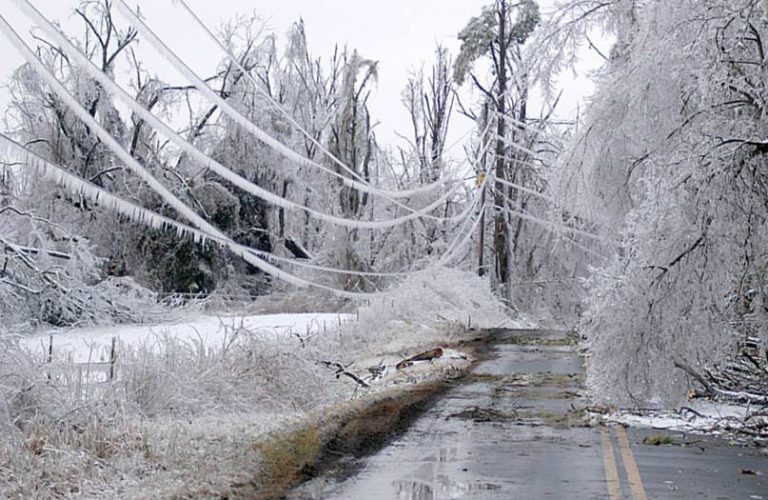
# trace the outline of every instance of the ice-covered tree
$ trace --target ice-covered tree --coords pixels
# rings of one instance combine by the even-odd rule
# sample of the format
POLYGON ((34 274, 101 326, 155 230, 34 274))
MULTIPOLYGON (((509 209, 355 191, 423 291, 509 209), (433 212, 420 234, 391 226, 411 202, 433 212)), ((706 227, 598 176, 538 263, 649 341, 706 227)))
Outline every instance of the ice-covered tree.
MULTIPOLYGON (((498 0, 483 8, 480 15, 472 19, 460 33, 461 49, 454 66, 457 84, 469 79, 482 98, 477 110, 462 110, 477 121, 478 138, 477 143, 478 162, 493 181, 487 186, 493 229, 491 252, 493 267, 492 278, 502 296, 510 303, 526 309, 556 309, 560 305, 548 301, 544 295, 530 292, 563 270, 553 253, 558 248, 569 248, 553 233, 568 220, 541 194, 547 190, 548 169, 559 149, 555 132, 551 130, 549 123, 558 99, 547 100, 539 115, 530 111, 532 92, 543 80, 538 66, 539 44, 533 43, 535 32, 541 21, 538 4, 532 0, 516 2, 498 0), (548 220, 554 212, 554 221, 548 220), (485 78, 483 70, 490 72, 485 78)), ((479 260, 482 274, 485 248, 481 248, 479 260)))
MULTIPOLYGON (((402 102, 409 114, 411 125, 410 135, 400 135, 406 142, 407 146, 399 148, 399 160, 406 177, 405 181, 422 185, 433 183, 448 175, 452 167, 451 159, 448 155, 446 140, 456 101, 455 86, 453 79, 452 58, 445 47, 439 45, 435 51, 435 59, 429 71, 426 75, 423 67, 411 75, 402 93, 402 102)), ((420 220, 409 224, 408 229, 411 234, 402 236, 412 240, 414 254, 424 253, 429 257, 447 248, 451 225, 432 220, 420 220)), ((456 200, 448 200, 441 215, 448 216, 452 215, 456 200)))
POLYGON ((619 404, 671 404, 685 398, 689 375, 674 365, 704 370, 723 362, 741 337, 765 333, 765 243, 766 199, 764 167, 766 162, 764 73, 768 22, 757 0, 671 1, 655 2, 617 2, 600 15, 606 26, 612 26, 617 39, 580 132, 576 137, 563 174, 563 193, 574 211, 597 222, 606 238, 616 238, 614 256, 593 277, 584 328, 590 339, 591 359, 588 379, 596 395, 619 404))

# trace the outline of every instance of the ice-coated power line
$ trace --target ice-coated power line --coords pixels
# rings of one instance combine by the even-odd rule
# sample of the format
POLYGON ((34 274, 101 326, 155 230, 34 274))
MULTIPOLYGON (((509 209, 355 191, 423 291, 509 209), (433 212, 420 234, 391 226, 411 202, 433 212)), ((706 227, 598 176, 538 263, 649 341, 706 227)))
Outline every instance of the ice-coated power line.
MULTIPOLYGON (((0 132, 0 153, 18 159, 21 167, 33 169, 39 176, 82 196, 90 201, 140 224, 158 230, 174 229, 179 236, 190 236, 197 243, 212 242, 226 249, 250 263, 249 258, 255 255, 263 256, 267 260, 274 260, 311 269, 353 275, 393 276, 393 277, 417 274, 429 270, 429 268, 408 273, 374 273, 342 270, 320 266, 275 256, 237 243, 226 237, 221 237, 177 221, 123 199, 81 178, 46 160, 0 132)), ((350 298, 367 298, 375 294, 348 292, 296 277, 304 283, 291 283, 300 286, 311 286, 329 291, 350 298)), ((283 272, 283 276, 291 276, 287 273, 283 272)), ((282 280, 281 276, 275 276, 282 280)))
POLYGON ((558 142, 561 147, 564 143, 563 139, 543 130, 532 127, 527 123, 521 121, 517 119, 510 115, 502 115, 501 119, 512 123, 515 127, 524 129, 533 133, 537 135, 544 136, 548 140, 555 142, 558 142))
MULTIPOLYGON (((214 103, 228 116, 250 133, 279 154, 299 165, 324 171, 340 179, 346 186, 365 193, 386 198, 408 198, 435 189, 430 186, 409 190, 391 191, 380 189, 344 176, 337 172, 297 153, 262 130, 230 105, 219 96, 164 43, 133 11, 123 0, 117 0, 116 7, 142 35, 147 41, 199 91, 210 101, 214 103)), ((443 180, 437 184, 455 183, 455 180, 443 180)))
POLYGON ((527 193, 531 195, 539 198, 551 203, 555 203, 554 198, 518 184, 493 176, 493 182, 515 189, 519 191, 527 193))
POLYGON ((164 201, 199 229, 198 241, 204 241, 211 238, 222 242, 245 261, 264 272, 295 286, 304 287, 310 286, 326 290, 343 297, 357 299, 372 296, 368 293, 351 292, 312 282, 288 273, 250 252, 244 251, 232 240, 193 211, 156 179, 123 148, 76 100, 54 77, 10 25, 2 15, 0 15, 0 29, 16 49, 54 92, 99 138, 124 164, 150 186, 154 192, 161 196, 164 201))
MULTIPOLYGON (((436 265, 441 266, 448 265, 456 256, 459 251, 471 242, 472 237, 483 218, 479 215, 478 216, 463 235, 462 235, 460 230, 458 235, 454 240, 449 247, 448 251, 437 261, 436 265)), ((480 196, 479 192, 472 204, 472 208, 476 207, 479 203, 480 196)), ((482 214, 486 208, 488 201, 479 207, 478 213, 482 214)), ((472 220, 470 218, 466 220, 472 220)))
POLYGON ((501 140, 504 144, 520 151, 530 156, 531 158, 541 160, 541 158, 538 153, 526 147, 508 139, 494 134, 492 138, 494 140, 501 140))
MULTIPOLYGON (((73 99, 61 85, 56 82, 53 76, 39 61, 29 61, 36 71, 42 71, 41 76, 59 92, 59 96, 90 126, 94 128, 104 143, 113 149, 114 153, 130 166, 132 162, 136 162, 106 133, 90 115, 84 116, 85 110, 75 102, 71 102, 73 99)), ((238 245, 236 244, 237 254, 242 256, 244 251, 257 255, 266 260, 272 260, 315 270, 339 274, 387 277, 404 276, 419 273, 425 270, 398 273, 355 271, 349 271, 306 263, 276 256, 238 245)), ((217 229, 209 225, 193 212, 185 213, 188 208, 180 201, 176 204, 171 201, 165 200, 189 220, 195 222, 195 218, 198 217, 196 224, 202 229, 193 233, 197 240, 208 238, 220 241, 229 241, 224 234, 217 234, 217 229)), ((170 198, 174 197, 169 191, 165 194, 160 186, 148 172, 142 175, 142 166, 138 165, 132 169, 162 196, 170 198)), ((450 219, 464 222, 471 214, 472 206, 450 219)), ((149 217, 146 221, 139 219, 144 222, 162 220, 164 224, 170 224, 170 219, 149 217)), ((99 71, 98 74, 102 76, 105 86, 115 85, 99 71)), ((142 214, 151 214, 151 212, 142 212, 140 208, 132 207, 130 211, 142 214)), ((6 28, 12 29, 6 23, 3 27, 6 35, 12 38, 12 34, 8 32, 6 28)), ((60 34, 56 39, 64 46, 68 45, 60 34)), ((27 51, 22 51, 22 55, 32 55, 31 51, 24 45, 27 51)), ((72 56, 78 55, 84 57, 79 51, 72 51, 72 56)), ((96 193, 95 198, 104 197, 104 194, 96 193)), ((314 286, 323 286, 307 281, 307 284, 314 286)), ((47 165, 48 170, 52 171, 53 165, 47 165)), ((27 160, 32 153, 27 151, 27 160)), ((121 212, 125 214, 130 210, 126 209, 121 212)), ((16 41, 23 43, 16 35, 16 41)), ((7 147, 9 139, 5 138, 5 142, 7 147)), ((158 225, 149 224, 154 228, 158 225)), ((134 100, 134 106, 139 106, 134 100)), ((37 158, 38 163, 43 160, 37 158)), ((75 181, 70 180, 68 185, 75 181)), ((113 200, 118 199, 111 195, 113 200)), ((54 31, 51 35, 58 33, 54 31)))
POLYGON ((452 220, 448 218, 430 216, 431 212, 444 204, 460 186, 456 185, 444 193, 437 199, 425 207, 417 210, 411 209, 409 214, 391 219, 379 220, 358 220, 331 215, 288 200, 248 181, 219 162, 211 158, 184 139, 140 104, 98 68, 36 9, 26 0, 17 0, 17 3, 26 14, 60 45, 62 50, 70 57, 76 60, 79 66, 100 83, 109 93, 118 97, 155 129, 161 133, 197 161, 239 188, 271 204, 284 208, 305 211, 316 219, 344 227, 364 229, 383 229, 397 226, 420 217, 436 218, 440 220, 452 220))
POLYGON ((576 234, 605 243, 614 245, 618 243, 610 238, 606 238, 597 234, 575 228, 562 224, 542 219, 509 207, 502 207, 496 206, 496 208, 528 221, 547 226, 554 229, 559 229, 566 232, 570 232, 576 234))
MULTIPOLYGON (((416 271, 397 273, 354 271, 350 271, 326 267, 283 258, 255 250, 246 248, 247 250, 260 256, 268 260, 273 260, 293 265, 312 269, 320 271, 340 274, 376 276, 384 277, 403 276, 417 273, 422 271, 416 271)), ((84 63, 88 62, 84 55, 70 44, 58 31, 49 26, 51 29, 49 34, 55 37, 56 39, 70 55, 84 63)), ((94 77, 100 76, 99 81, 112 90, 117 90, 125 94, 122 90, 118 87, 101 72, 96 70, 93 65, 89 65, 94 72, 94 77)), ((469 206, 464 211, 453 217, 444 219, 462 221, 462 225, 471 214, 473 207, 469 206)), ((144 110, 145 117, 155 122, 159 121, 144 110)), ((130 99, 129 102, 133 104, 132 108, 138 108, 143 109, 134 100, 130 99)), ((35 18, 39 21, 46 21, 42 18, 35 18)), ((49 72, 47 77, 52 78, 49 72)), ((161 121, 158 125, 163 125, 161 121)), ((119 152, 114 152, 119 155, 119 152)))
MULTIPOLYGON (((361 176, 325 147, 297 121, 293 117, 285 108, 270 95, 262 89, 259 84, 243 66, 231 50, 227 48, 203 21, 184 0, 172 0, 172 3, 179 3, 193 19, 196 23, 217 46, 221 51, 225 53, 232 63, 234 63, 241 72, 251 83, 256 91, 263 97, 276 109, 307 139, 336 164, 362 182, 369 185, 361 176)), ((443 184, 438 182, 420 188, 427 192, 431 191, 443 184)))
POLYGON ((81 194, 89 200, 133 221, 157 230, 175 229, 180 236, 191 236, 197 244, 209 240, 229 250, 237 249, 237 256, 244 252, 250 252, 267 260, 271 260, 294 266, 325 272, 346 275, 360 275, 376 277, 404 277, 428 271, 432 266, 420 270, 396 272, 353 271, 317 265, 307 262, 278 256, 240 244, 230 245, 227 241, 187 225, 126 200, 76 176, 43 158, 0 132, 0 153, 18 159, 21 167, 33 169, 36 174, 75 193, 81 194))
MULTIPOLYGON (((245 259, 265 271, 289 282, 302 286, 317 286, 347 296, 358 297, 365 294, 357 294, 335 289, 307 281, 288 274, 276 268, 272 270, 265 269, 266 262, 253 263, 253 253, 261 253, 265 258, 285 262, 292 265, 297 265, 322 271, 349 274, 381 276, 399 276, 424 272, 425 270, 400 273, 379 273, 348 271, 309 264, 278 257, 235 244, 215 228, 204 221, 179 200, 174 200, 174 195, 165 189, 147 172, 142 170, 141 165, 133 165, 133 170, 162 196, 165 201, 175 208, 183 215, 202 229, 198 230, 190 228, 170 219, 158 219, 153 216, 147 219, 152 227, 156 227, 159 220, 161 225, 173 225, 178 231, 192 233, 197 241, 208 239, 215 240, 220 244, 226 246, 245 259)), ((39 61, 27 60, 37 72, 42 72, 41 76, 73 110, 82 119, 96 131, 102 141, 119 157, 130 167, 133 160, 109 135, 66 91, 55 79, 39 61)), ((34 55, 3 18, 1 27, 10 40, 15 43, 22 54, 28 59, 34 55), (23 45, 24 51, 19 45, 23 45)), ((450 219, 462 221, 462 226, 469 219, 475 204, 473 204, 460 214, 450 219)), ((69 49, 70 55, 76 55, 83 59, 93 68, 89 61, 77 50, 72 50, 71 44, 59 34, 56 38, 64 45, 70 45, 69 49)), ((133 213, 135 221, 137 213, 142 214, 152 213, 137 207, 130 207, 124 209, 121 213, 126 214, 133 213)), ((120 199, 111 194, 90 192, 93 200, 104 199, 109 196, 113 197, 113 205, 120 205, 114 201, 120 199)), ((97 72, 104 78, 98 79, 107 87, 120 89, 100 71, 97 72)), ((453 253, 449 250, 438 262, 446 262, 451 259, 453 253)), ((73 176, 68 181, 70 185, 76 181, 84 182, 73 176)), ((128 96, 135 106, 140 107, 133 99, 128 96)), ((55 35, 59 32, 55 30, 51 35, 55 35)), ((63 177, 59 176, 59 184, 63 177)), ((81 185, 80 190, 84 189, 81 185)))

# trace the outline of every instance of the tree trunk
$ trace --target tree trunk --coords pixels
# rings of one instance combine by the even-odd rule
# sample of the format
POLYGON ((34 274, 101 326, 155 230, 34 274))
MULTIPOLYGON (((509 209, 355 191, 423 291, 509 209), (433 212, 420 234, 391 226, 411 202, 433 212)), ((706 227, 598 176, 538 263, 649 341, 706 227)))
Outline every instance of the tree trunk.
MULTIPOLYGON (((507 0, 500 0, 499 5, 498 69, 497 73, 498 83, 498 92, 496 100, 497 125, 496 130, 497 135, 495 148, 496 162, 496 177, 503 180, 507 180, 507 174, 504 138, 506 134, 506 123, 503 118, 506 112, 507 72, 507 61, 508 43, 506 31, 507 13, 507 0)), ((504 189, 497 186, 494 190, 495 195, 494 240, 495 268, 495 280, 504 301, 508 300, 509 260, 509 229, 506 216, 503 209, 506 205, 504 197, 504 189)))

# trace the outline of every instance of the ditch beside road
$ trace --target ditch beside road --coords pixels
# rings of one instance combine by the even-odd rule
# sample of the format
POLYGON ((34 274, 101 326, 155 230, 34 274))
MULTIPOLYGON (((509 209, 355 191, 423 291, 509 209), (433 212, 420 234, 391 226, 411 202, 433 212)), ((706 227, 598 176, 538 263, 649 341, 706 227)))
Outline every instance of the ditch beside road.
POLYGON ((559 331, 506 330, 492 333, 490 354, 465 377, 452 383, 452 387, 410 424, 408 428, 371 456, 343 458, 333 472, 309 481, 291 492, 290 499, 395 499, 424 500, 474 498, 490 499, 541 498, 596 499, 695 498, 768 500, 768 458, 755 449, 732 446, 721 440, 698 436, 668 435, 669 444, 654 446, 641 444, 656 431, 603 426, 589 419, 583 397, 583 361, 570 337, 559 331))

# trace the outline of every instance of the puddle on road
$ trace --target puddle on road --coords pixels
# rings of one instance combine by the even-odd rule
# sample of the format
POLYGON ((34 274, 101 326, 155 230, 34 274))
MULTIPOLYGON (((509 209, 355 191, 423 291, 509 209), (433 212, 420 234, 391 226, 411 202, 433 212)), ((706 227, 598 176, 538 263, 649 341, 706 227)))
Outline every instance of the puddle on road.
POLYGON ((441 463, 447 463, 456 462, 463 459, 460 453, 460 448, 456 447, 443 447, 445 448, 440 448, 436 454, 432 456, 425 457, 423 461, 431 461, 441 463))
POLYGON ((450 498, 459 498, 466 495, 477 492, 498 490, 502 486, 492 483, 470 482, 463 482, 452 480, 448 475, 439 475, 429 482, 425 481, 404 480, 393 482, 393 488, 397 499, 418 500, 434 500, 450 498))
POLYGON ((500 346, 512 344, 514 345, 535 346, 573 346, 577 344, 578 340, 578 335, 573 332, 550 330, 502 330, 491 336, 492 340, 496 346, 500 346))

